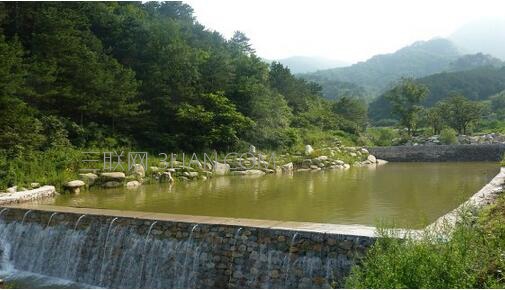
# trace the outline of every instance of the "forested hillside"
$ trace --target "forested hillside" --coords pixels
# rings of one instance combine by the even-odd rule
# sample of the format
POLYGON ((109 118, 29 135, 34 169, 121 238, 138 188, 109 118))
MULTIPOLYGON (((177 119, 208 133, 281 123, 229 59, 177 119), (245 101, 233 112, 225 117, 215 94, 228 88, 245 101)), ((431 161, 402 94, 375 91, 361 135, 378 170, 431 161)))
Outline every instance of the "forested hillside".
MULTIPOLYGON (((245 35, 237 31, 232 39, 224 39, 219 33, 208 30, 197 22, 189 6, 180 2, 0 2, 0 149, 21 151, 59 146, 95 147, 134 146, 151 149, 176 150, 202 150, 207 149, 226 150, 246 146, 251 143, 264 148, 288 148, 305 142, 307 138, 331 138, 333 132, 343 130, 354 134, 363 127, 361 116, 350 116, 341 104, 333 103, 323 99, 318 85, 294 77, 288 69, 277 63, 269 65, 257 57, 245 35)), ((346 105, 363 107, 360 103, 351 102, 346 105)))
POLYGON ((443 39, 435 39, 428 41, 420 41, 399 50, 394 53, 381 55, 377 55, 366 61, 358 63, 348 67, 319 71, 314 73, 301 75, 304 79, 319 83, 323 88, 326 97, 333 98, 342 94, 337 86, 333 86, 336 81, 341 82, 352 83, 365 89, 370 98, 380 93, 395 81, 402 77, 412 77, 416 78, 444 71, 448 67, 450 63, 457 59, 459 55, 459 51, 449 40, 443 39))
MULTIPOLYGON (((433 105, 439 101, 447 98, 452 94, 460 94, 470 99, 479 101, 486 100, 505 89, 505 66, 498 68, 491 66, 475 68, 474 69, 454 72, 446 72, 432 75, 416 80, 417 83, 425 85, 428 89, 429 93, 423 101, 423 105, 428 107, 433 105)), ((369 105, 369 116, 374 121, 391 118, 391 106, 384 96, 387 94, 383 94, 369 105)))

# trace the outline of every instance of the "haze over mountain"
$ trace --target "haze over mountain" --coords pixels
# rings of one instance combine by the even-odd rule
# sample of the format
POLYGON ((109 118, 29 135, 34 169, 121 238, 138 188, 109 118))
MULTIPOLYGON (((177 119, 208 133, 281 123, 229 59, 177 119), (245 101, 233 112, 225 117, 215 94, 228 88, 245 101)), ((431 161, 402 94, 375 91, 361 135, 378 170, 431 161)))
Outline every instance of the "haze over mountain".
POLYGON ((454 42, 457 46, 461 48, 464 53, 476 53, 480 52, 490 54, 503 60, 505 60, 505 18, 499 19, 483 19, 466 24, 452 34, 449 39, 454 42))
MULTIPOLYGON (((446 39, 439 38, 426 41, 419 41, 400 49, 394 53, 388 54, 377 55, 364 62, 360 62, 348 67, 330 69, 319 71, 314 73, 300 75, 305 79, 316 82, 323 86, 323 90, 327 85, 331 86, 335 81, 353 83, 366 89, 370 95, 377 95, 386 88, 394 81, 402 77, 420 77, 443 71, 455 60, 460 56, 460 51, 452 42, 446 39)), ((330 98, 333 98, 341 93, 325 90, 325 95, 330 98)))
POLYGON ((277 60, 275 61, 279 62, 290 69, 292 73, 298 74, 299 73, 308 73, 326 69, 348 66, 351 63, 343 61, 325 58, 321 57, 299 56, 295 56, 277 60))

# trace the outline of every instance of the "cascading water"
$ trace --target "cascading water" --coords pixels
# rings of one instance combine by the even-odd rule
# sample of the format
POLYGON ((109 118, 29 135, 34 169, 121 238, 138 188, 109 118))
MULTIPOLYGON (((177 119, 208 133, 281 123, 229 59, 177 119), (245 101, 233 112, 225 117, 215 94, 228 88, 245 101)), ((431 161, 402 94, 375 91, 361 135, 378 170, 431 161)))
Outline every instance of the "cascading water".
MULTIPOLYGON (((304 250, 303 255, 298 254, 289 255, 290 249, 298 247, 303 235, 295 233, 290 240, 278 242, 274 233, 270 242, 259 241, 262 234, 245 231, 241 228, 226 231, 211 225, 193 225, 124 220, 90 217, 89 223, 81 224, 84 215, 79 216, 76 222, 74 218, 54 218, 48 223, 42 222, 39 213, 28 221, 29 212, 25 212, 22 221, 14 221, 11 215, 5 215, 6 210, 0 210, 0 221, 0 274, 7 269, 12 273, 33 273, 46 279, 59 278, 64 285, 76 285, 82 287, 129 288, 211 288, 216 287, 257 288, 316 287, 313 283, 315 278, 322 277, 327 281, 332 280, 336 269, 348 267, 350 262, 343 256, 328 258, 321 248, 314 250, 304 250), (224 243, 223 237, 229 234, 224 243)), ((329 287, 328 282, 324 282, 318 287, 329 287)), ((45 220, 52 218, 46 215, 45 220)), ((282 233, 285 237, 290 233, 282 233)))
POLYGON ((32 210, 29 210, 26 212, 25 213, 22 220, 22 224, 24 224, 25 220, 28 215, 28 214, 32 212, 32 210))
POLYGON ((77 228, 81 220, 85 217, 87 216, 84 214, 80 216, 77 220, 74 226, 74 230, 77 230, 77 228))
POLYGON ((292 249, 298 235, 299 235, 298 233, 294 233, 294 234, 291 240, 288 251, 289 252, 288 255, 286 265, 285 277, 286 275, 285 281, 285 285, 287 286, 289 282, 289 281, 290 263, 292 255, 292 249))
POLYGON ((49 227, 54 216, 58 214, 59 213, 55 212, 53 213, 52 213, 46 226, 47 229, 49 227))

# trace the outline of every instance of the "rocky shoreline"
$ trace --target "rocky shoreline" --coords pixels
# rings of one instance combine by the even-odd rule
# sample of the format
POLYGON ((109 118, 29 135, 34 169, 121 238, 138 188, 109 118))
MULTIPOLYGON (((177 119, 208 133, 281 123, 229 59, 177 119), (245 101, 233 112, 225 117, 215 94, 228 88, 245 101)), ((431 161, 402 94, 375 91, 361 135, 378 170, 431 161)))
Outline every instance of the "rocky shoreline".
MULTIPOLYGON (((184 162, 174 161, 169 164, 163 161, 156 165, 146 168, 140 164, 135 164, 131 170, 126 172, 101 172, 97 170, 82 170, 78 175, 78 179, 68 181, 61 186, 61 194, 79 194, 83 190, 93 187, 113 188, 124 187, 128 190, 137 188, 145 183, 162 182, 166 183, 204 181, 215 176, 261 176, 269 174, 292 174, 296 172, 315 172, 325 170, 346 170, 354 166, 358 167, 367 166, 376 166, 384 164, 388 161, 378 159, 369 153, 367 149, 360 147, 350 147, 338 146, 315 149, 310 145, 306 145, 304 153, 278 155, 257 153, 255 147, 251 146, 246 158, 238 157, 226 159, 222 162, 216 161, 203 163, 199 161, 191 162, 186 166, 184 162)), ((37 183, 32 183, 30 189, 13 187, 7 189, 6 193, 0 193, 0 204, 17 203, 57 195, 55 187, 49 185, 42 187, 37 183)))

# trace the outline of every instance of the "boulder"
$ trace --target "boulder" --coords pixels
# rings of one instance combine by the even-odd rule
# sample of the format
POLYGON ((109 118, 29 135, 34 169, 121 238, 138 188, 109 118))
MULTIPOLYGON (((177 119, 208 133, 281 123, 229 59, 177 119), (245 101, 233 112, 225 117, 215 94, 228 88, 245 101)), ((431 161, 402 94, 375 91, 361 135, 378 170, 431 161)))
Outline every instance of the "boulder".
POLYGON ((78 180, 74 180, 68 182, 63 185, 64 188, 72 193, 76 194, 80 192, 80 188, 86 185, 84 181, 78 180))
POLYGON ((378 161, 377 160, 375 156, 370 154, 369 156, 368 154, 367 160, 374 164, 378 161))
POLYGON ((135 164, 132 169, 132 172, 136 179, 137 178, 144 178, 145 176, 145 171, 144 167, 140 164, 135 164))
POLYGON ((192 178, 198 177, 199 173, 198 175, 198 172, 183 172, 183 175, 187 177, 192 178))
POLYGON ((13 193, 17 192, 17 186, 12 186, 14 187, 10 187, 6 189, 6 192, 9 193, 13 193))
POLYGON ((346 163, 344 164, 343 165, 343 169, 350 169, 350 165, 346 163))
POLYGON ((365 148, 361 148, 360 151, 363 155, 364 154, 369 155, 369 151, 365 148))
POLYGON ((250 145, 249 148, 249 152, 252 153, 256 153, 256 147, 254 145, 250 145))
POLYGON ((135 180, 133 181, 131 181, 127 182, 126 187, 129 189, 136 188, 142 185, 141 184, 139 181, 135 180))
POLYGON ((283 173, 291 173, 293 170, 293 163, 291 162, 288 163, 281 166, 281 169, 283 173))
POLYGON ((344 161, 340 160, 335 160, 335 163, 338 165, 343 165, 346 163, 344 161))
POLYGON ((126 177, 124 173, 122 172, 105 172, 100 174, 100 178, 105 182, 109 181, 122 182, 126 177))
POLYGON ((79 173, 79 178, 85 182, 88 186, 90 186, 94 184, 98 177, 96 174, 92 173, 81 173, 80 175, 79 173))
POLYGON ((40 184, 38 183, 31 183, 30 186, 32 189, 35 189, 40 187, 40 184))
POLYGON ((311 164, 310 169, 315 170, 319 169, 320 168, 316 165, 312 165, 311 164))
POLYGON ((351 152, 350 155, 350 156, 355 157, 357 157, 357 154, 355 152, 351 152))
POLYGON ((380 159, 377 159, 377 165, 383 165, 388 163, 388 161, 380 159))
POLYGON ((217 175, 225 175, 229 173, 230 169, 230 165, 228 164, 217 162, 215 162, 214 167, 214 173, 217 175))
POLYGON ((305 155, 311 155, 314 151, 313 147, 310 145, 306 145, 305 148, 305 155))
POLYGON ((163 179, 170 183, 173 183, 174 181, 173 177, 172 176, 170 171, 165 171, 167 172, 163 172, 161 176, 162 178, 163 179))
POLYGON ((254 169, 250 169, 252 170, 235 171, 232 172, 232 175, 263 175, 266 173, 260 170, 254 169))
POLYGON ((120 187, 123 185, 121 182, 115 181, 108 181, 103 184, 103 187, 107 188, 111 188, 120 187))
POLYGON ((330 158, 327 156, 318 156, 320 157, 316 157, 315 160, 320 161, 318 162, 326 161, 330 158))

